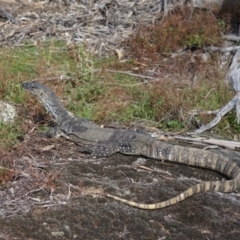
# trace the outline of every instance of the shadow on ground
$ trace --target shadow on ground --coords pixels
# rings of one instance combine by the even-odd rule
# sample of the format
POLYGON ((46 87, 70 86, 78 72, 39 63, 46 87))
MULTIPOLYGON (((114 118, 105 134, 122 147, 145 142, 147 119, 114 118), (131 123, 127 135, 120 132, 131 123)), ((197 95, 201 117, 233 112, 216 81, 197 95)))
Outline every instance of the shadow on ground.
MULTIPOLYGON (((109 193, 140 202, 153 203, 167 199, 176 195, 190 186, 200 181, 221 179, 224 177, 211 171, 180 165, 118 154, 106 159, 86 159, 78 150, 77 146, 64 140, 48 140, 33 136, 22 145, 20 157, 15 156, 15 162, 22 166, 22 171, 18 170, 18 175, 12 183, 1 189, 1 211, 9 212, 0 218, 0 233, 1 239, 143 239, 232 239, 238 239, 240 232, 240 195, 236 193, 229 194, 217 193, 201 193, 173 206, 158 210, 141 210, 128 206, 105 197, 103 193, 109 193), (23 211, 10 211, 11 204, 16 208, 21 205, 23 211), (31 177, 27 171, 28 167, 35 174, 31 177), (153 171, 144 170, 141 166, 147 167, 153 171), (26 191, 18 192, 23 186, 26 191), (10 194, 12 198, 5 201, 10 194)), ((239 159, 239 153, 222 152, 234 159, 239 159)))

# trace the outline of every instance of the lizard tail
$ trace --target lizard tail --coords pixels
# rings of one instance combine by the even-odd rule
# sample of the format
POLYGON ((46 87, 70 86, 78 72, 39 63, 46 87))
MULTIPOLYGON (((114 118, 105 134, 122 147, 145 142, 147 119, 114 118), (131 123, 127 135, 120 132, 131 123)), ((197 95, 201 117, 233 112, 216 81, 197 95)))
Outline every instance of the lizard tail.
POLYGON ((230 180, 224 182, 220 181, 209 181, 200 183, 193 186, 189 188, 185 191, 178 195, 170 199, 160 202, 152 204, 147 204, 139 203, 121 198, 110 194, 106 194, 107 197, 111 198, 124 203, 131 206, 141 209, 146 209, 150 210, 164 208, 175 204, 182 201, 191 196, 198 193, 208 191, 212 191, 216 192, 220 190, 221 188, 221 192, 231 192, 231 191, 236 189, 236 185, 237 185, 240 178, 240 173, 239 175, 236 179, 230 180))

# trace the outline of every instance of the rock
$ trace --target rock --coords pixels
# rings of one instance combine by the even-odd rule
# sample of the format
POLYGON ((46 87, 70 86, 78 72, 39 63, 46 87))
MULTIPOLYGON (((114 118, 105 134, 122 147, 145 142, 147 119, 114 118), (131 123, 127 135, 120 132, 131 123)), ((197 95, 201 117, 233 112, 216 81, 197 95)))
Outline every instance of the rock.
POLYGON ((16 112, 15 107, 14 107, 11 105, 2 101, 0 101, 0 122, 6 123, 8 122, 12 122, 14 121, 14 117, 17 115, 16 112))

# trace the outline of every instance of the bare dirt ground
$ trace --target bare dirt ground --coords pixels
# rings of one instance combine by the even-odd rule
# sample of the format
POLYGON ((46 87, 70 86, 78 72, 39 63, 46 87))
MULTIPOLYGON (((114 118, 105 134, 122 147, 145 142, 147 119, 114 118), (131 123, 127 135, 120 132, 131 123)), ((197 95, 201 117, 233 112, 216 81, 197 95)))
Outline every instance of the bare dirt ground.
MULTIPOLYGON (((10 181, 3 184, 0 188, 0 239, 122 239, 200 239, 224 239, 235 240, 239 238, 240 230, 240 193, 227 194, 219 193, 204 193, 196 195, 174 206, 159 210, 148 211, 136 209, 105 197, 103 193, 109 193, 140 202, 155 203, 173 197, 190 186, 200 181, 221 179, 225 177, 214 172, 206 170, 148 159, 117 154, 109 158, 99 159, 87 159, 78 151, 78 147, 72 143, 61 139, 47 139, 41 136, 35 131, 30 131, 35 126, 26 120, 29 125, 29 132, 18 146, 10 152, 1 156, 1 161, 11 161, 15 171, 9 172, 10 181), (139 166, 145 166, 152 170, 144 170, 139 166)), ((221 150, 221 152, 239 164, 240 153, 221 150)), ((18 1, 0 1, 9 11, 17 6, 18 1)), ((43 5, 38 6, 39 2, 34 2, 32 9, 39 14, 44 12, 43 5)), ((11 37, 19 40, 22 35, 15 35, 16 31, 11 37)), ((64 8, 57 5, 52 7, 60 10, 64 8)), ((29 5, 22 5, 20 9, 29 8, 29 5)), ((16 17, 17 9, 12 14, 16 17)), ((21 10, 21 15, 26 11, 21 10)), ((31 36, 27 34, 23 36, 31 36)))

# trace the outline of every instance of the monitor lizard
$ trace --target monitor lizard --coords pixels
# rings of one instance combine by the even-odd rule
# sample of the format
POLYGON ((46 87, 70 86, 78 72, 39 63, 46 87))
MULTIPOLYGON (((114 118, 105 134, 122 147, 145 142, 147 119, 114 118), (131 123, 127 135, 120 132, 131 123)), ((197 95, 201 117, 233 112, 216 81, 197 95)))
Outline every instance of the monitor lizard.
POLYGON ((22 87, 29 92, 36 96, 39 101, 53 117, 57 123, 52 133, 53 137, 59 134, 81 146, 81 151, 86 152, 96 157, 106 157, 119 152, 123 154, 137 155, 141 155, 149 158, 168 161, 192 166, 204 168, 213 170, 227 176, 230 180, 220 181, 210 181, 202 182, 191 187, 182 193, 168 200, 157 203, 149 204, 138 203, 121 198, 107 193, 106 196, 141 209, 154 209, 163 208, 177 203, 197 193, 208 191, 221 192, 231 192, 240 190, 240 168, 233 162, 220 154, 211 152, 206 150, 192 148, 174 145, 152 138, 149 134, 128 130, 107 128, 103 128, 92 122, 83 118, 79 118, 69 114, 55 94, 48 86, 36 81, 31 82, 26 82, 22 83, 22 87))

